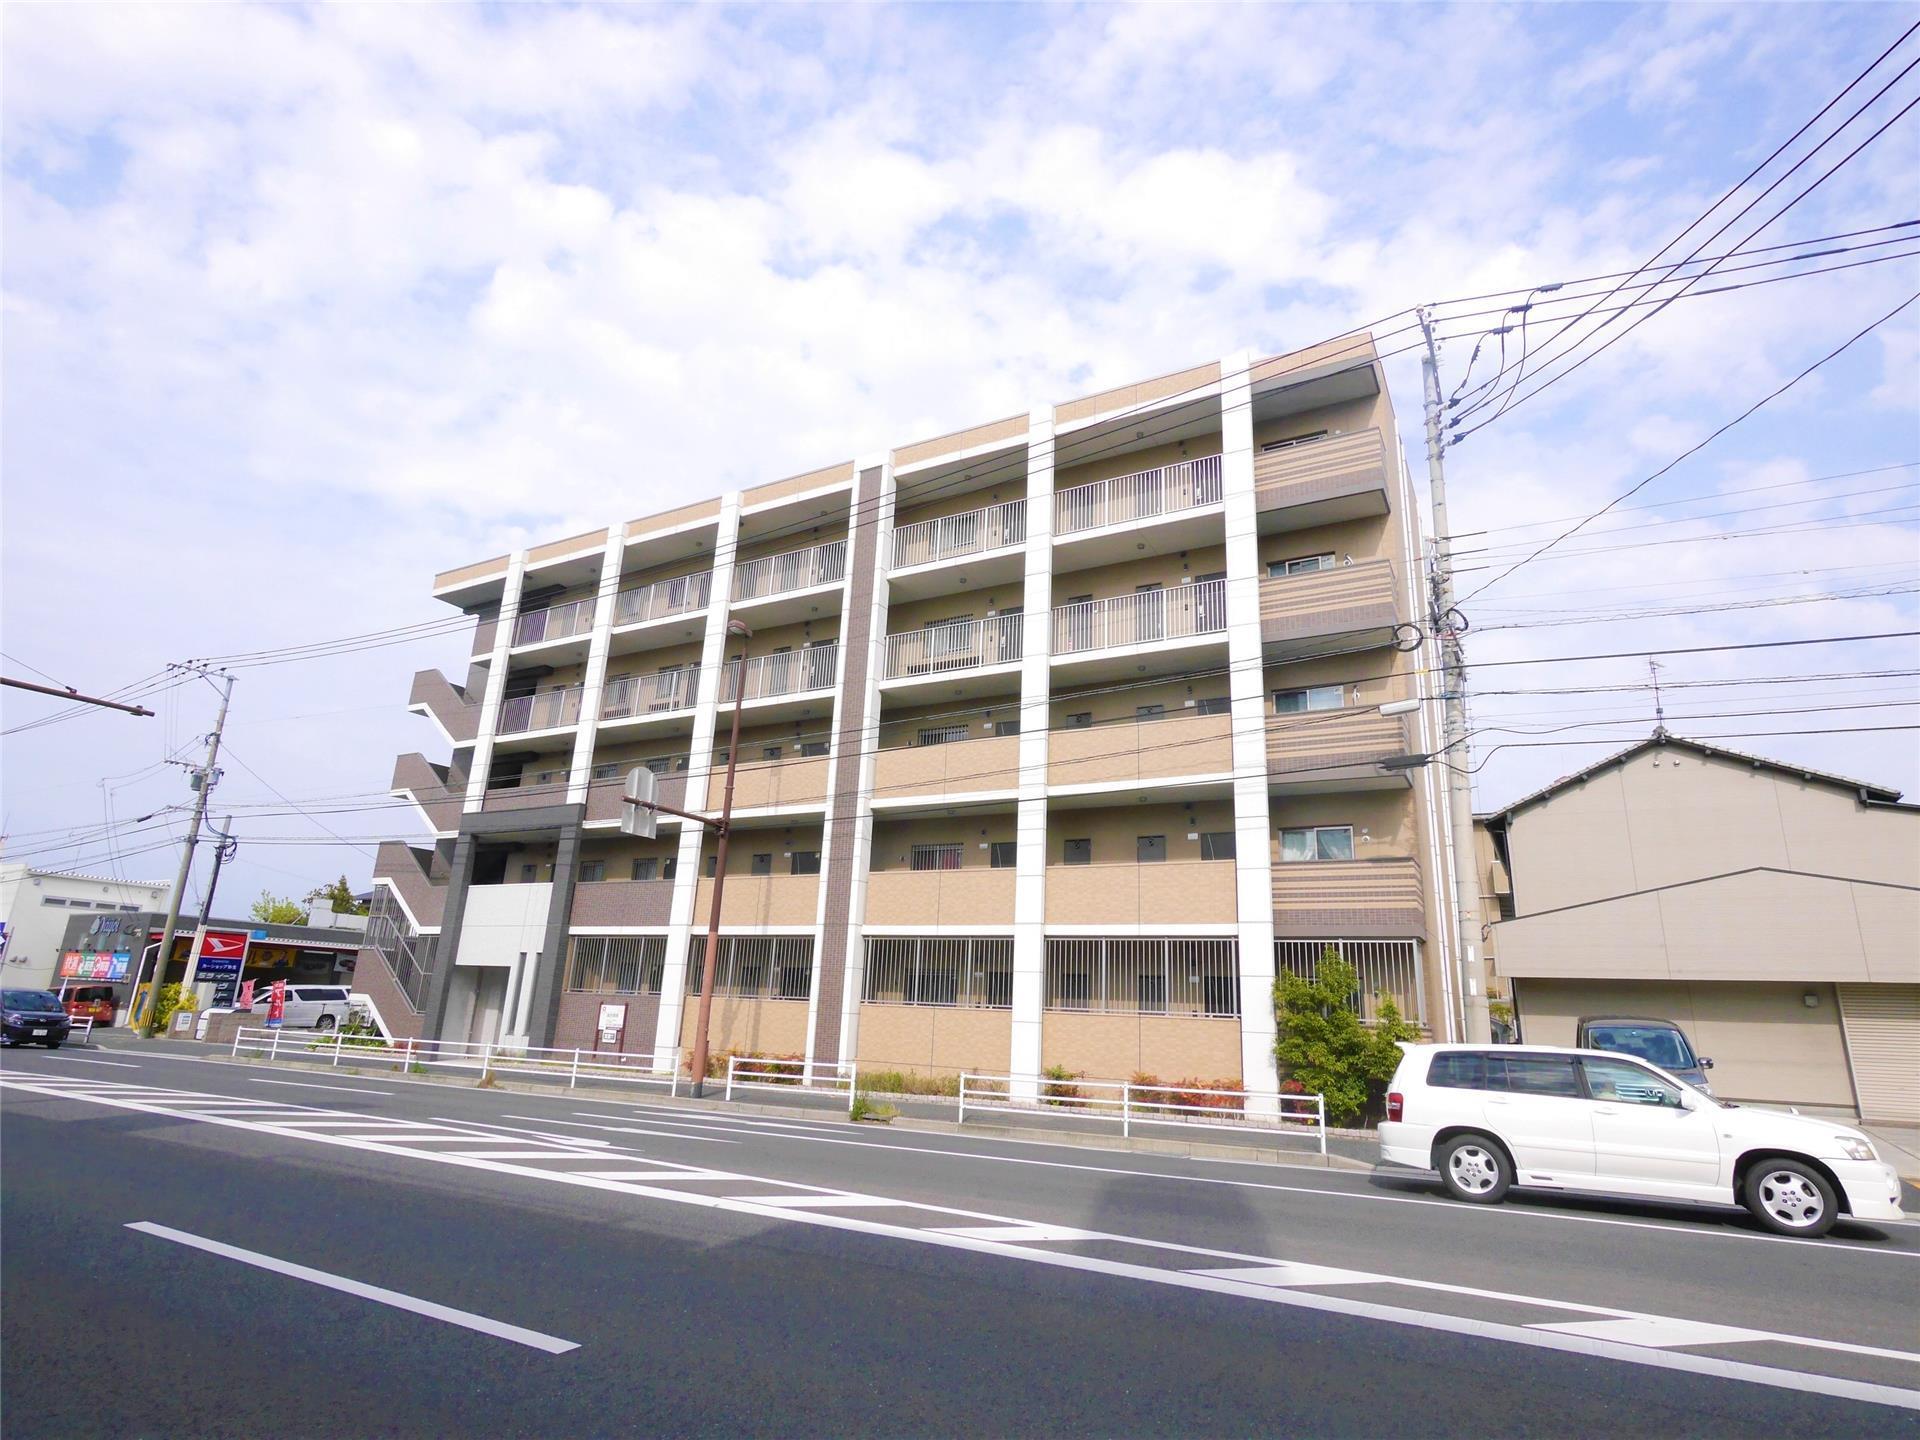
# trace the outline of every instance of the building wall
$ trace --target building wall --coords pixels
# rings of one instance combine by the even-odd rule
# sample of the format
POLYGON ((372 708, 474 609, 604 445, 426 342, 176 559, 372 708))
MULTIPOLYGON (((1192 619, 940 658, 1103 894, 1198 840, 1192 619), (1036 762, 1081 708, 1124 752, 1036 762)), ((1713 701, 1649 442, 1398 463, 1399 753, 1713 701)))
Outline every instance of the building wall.
POLYGON ((964 1070, 987 1074, 1006 1074, 1010 1065, 1011 1019, 1009 1010, 929 1006, 862 1004, 860 1008, 858 1067, 862 1070, 897 1070, 924 1075, 950 1075, 964 1070))
POLYGON ((107 878, 37 870, 21 863, 0 864, 0 919, 5 921, 7 936, 5 962, 0 971, 8 988, 47 988, 54 985, 63 939, 70 921, 79 915, 119 916, 151 911, 165 912, 168 890, 162 882, 123 882, 107 878))

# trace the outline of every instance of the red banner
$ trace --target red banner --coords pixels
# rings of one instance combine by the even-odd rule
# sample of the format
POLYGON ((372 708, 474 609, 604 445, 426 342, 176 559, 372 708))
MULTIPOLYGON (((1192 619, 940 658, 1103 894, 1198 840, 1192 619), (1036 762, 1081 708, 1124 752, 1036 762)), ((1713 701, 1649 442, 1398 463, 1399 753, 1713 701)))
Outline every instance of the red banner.
POLYGON ((265 1022, 267 1026, 273 1027, 282 1025, 284 1020, 286 982, 282 980, 275 980, 270 987, 268 1013, 265 1022))

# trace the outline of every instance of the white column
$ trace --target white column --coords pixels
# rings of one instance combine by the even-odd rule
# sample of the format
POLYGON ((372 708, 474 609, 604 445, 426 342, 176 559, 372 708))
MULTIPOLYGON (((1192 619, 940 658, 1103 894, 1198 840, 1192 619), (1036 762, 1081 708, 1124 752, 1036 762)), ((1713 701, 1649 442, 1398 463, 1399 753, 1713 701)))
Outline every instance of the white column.
MULTIPOLYGON (((1278 1078, 1273 1049, 1276 1033, 1272 996, 1274 973, 1270 817, 1266 751, 1266 708, 1260 612, 1260 588, 1250 368, 1253 353, 1242 352, 1221 361, 1222 460, 1235 825, 1237 904, 1243 1087, 1259 1096, 1277 1096, 1278 1078)), ((1254 1099, 1249 1106, 1271 1113, 1278 1101, 1254 1099)))
POLYGON ((568 775, 567 802, 584 803, 587 797, 601 701, 610 650, 610 632, 613 627, 615 603, 624 561, 626 525, 610 528, 596 595, 595 617, 583 679, 580 722, 568 775))
POLYGON ((518 964, 520 977, 516 1002, 511 1011, 512 1019, 510 1034, 522 1048, 528 1044, 531 1005, 535 987, 533 981, 538 972, 542 954, 536 952, 524 952, 518 964))
POLYGON ((532 988, 527 984, 529 967, 527 952, 519 952, 510 963, 498 1027, 494 1039, 499 1043, 508 1045, 515 1036, 523 1033, 515 1025, 516 1008, 522 994, 532 988))
MULTIPOLYGON (((1030 416, 1026 496, 1027 534, 1023 592, 1024 632, 1022 653, 1017 817, 1010 1072, 1032 1077, 1041 1071, 1045 962, 1045 879, 1047 856, 1047 775, 1050 708, 1051 591, 1054 504, 1054 413, 1051 405, 1034 408, 1030 416)), ((1031 1098, 1036 1087, 1030 1081, 1013 1087, 1025 1098, 1031 1098)))
POLYGON ((494 735, 507 677, 509 651, 517 621, 527 553, 517 549, 510 555, 494 642, 478 724, 477 737, 463 808, 467 814, 482 810, 494 744, 494 735))
MULTIPOLYGON (((686 809, 697 813, 707 810, 710 789, 709 776, 729 612, 741 506, 739 491, 722 495, 714 551, 714 563, 699 674, 686 793, 686 809)), ((697 923, 703 928, 706 918, 693 916, 706 827, 683 821, 679 843, 675 889, 670 912, 661 995, 653 1048, 656 1056, 663 1056, 679 1043, 691 935, 697 923)))

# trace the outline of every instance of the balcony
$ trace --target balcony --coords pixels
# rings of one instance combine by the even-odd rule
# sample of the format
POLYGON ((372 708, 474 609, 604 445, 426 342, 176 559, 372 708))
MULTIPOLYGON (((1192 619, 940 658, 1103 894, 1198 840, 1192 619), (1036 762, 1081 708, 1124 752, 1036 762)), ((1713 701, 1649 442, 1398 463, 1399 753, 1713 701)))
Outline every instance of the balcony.
POLYGON ((845 539, 737 564, 733 572, 732 597, 735 606, 748 615, 757 627, 805 619, 820 613, 837 613, 840 607, 839 594, 812 593, 825 586, 839 586, 845 577, 847 546, 845 539))
MULTIPOLYGON (((737 765, 735 773, 734 806, 736 810, 791 808, 824 809, 827 794, 829 761, 827 756, 796 756, 737 765)), ((725 779, 722 770, 714 773, 709 782, 711 798, 718 800, 725 779)))
POLYGON ((584 658, 587 638, 593 629, 597 606, 597 598, 592 596, 524 614, 515 621, 512 645, 515 651, 537 646, 555 648, 543 651, 543 658, 584 658), (575 640, 575 645, 561 647, 560 642, 575 640))
POLYGON ((495 731, 496 735, 529 734, 576 726, 579 720, 584 687, 574 686, 502 699, 495 731))
MULTIPOLYGON (((1001 678, 1000 688, 1018 691, 1017 671, 998 667, 1016 667, 1024 655, 1025 614, 1018 612, 983 619, 938 624, 886 636, 881 663, 881 682, 940 681, 964 672, 996 672, 1001 678)), ((995 686, 974 684, 957 687, 956 693, 985 694, 995 686)), ((889 688, 913 688, 904 683, 889 688)))
MULTIPOLYGON (((837 681, 839 645, 835 642, 748 659, 744 663, 744 702, 748 704, 788 696, 833 689, 837 681)), ((732 704, 740 694, 743 681, 743 661, 733 660, 722 666, 720 697, 721 704, 732 704)))
POLYGON ((599 718, 601 724, 644 721, 649 718, 691 710, 697 702, 700 672, 699 667, 688 666, 644 675, 627 676, 607 681, 603 687, 599 718))
POLYGON ((664 927, 669 924, 675 882, 670 880, 580 882, 574 890, 569 926, 575 930, 602 927, 664 927))
POLYGON ((865 921, 866 926, 1009 926, 1013 923, 1016 871, 1012 868, 973 867, 947 870, 894 870, 874 872, 869 875, 865 921))
POLYGON ((450 773, 448 767, 433 764, 416 752, 396 758, 390 789, 394 794, 404 794, 423 812, 430 828, 439 833, 450 834, 458 830, 463 806, 463 795, 454 793, 449 787, 450 773))
POLYGON ((650 648, 702 639, 705 628, 704 613, 711 599, 712 571, 707 571, 625 589, 615 595, 610 649, 613 654, 624 654, 650 648))
MULTIPOLYGON (((592 781, 588 788, 584 820, 588 825, 610 823, 617 824, 627 807, 624 802, 626 771, 616 779, 592 781)), ((686 809, 687 775, 683 771, 658 778, 655 798, 660 803, 679 809, 686 809)), ((671 826, 679 823, 676 817, 662 816, 662 823, 671 826)))
POLYGON ((1276 863, 1271 867, 1275 932, 1280 937, 1420 938, 1426 933, 1423 887, 1419 862, 1409 859, 1276 863))
POLYGON ((1386 445, 1377 427, 1294 442, 1258 454, 1254 460, 1258 533, 1268 534, 1387 514, 1390 509, 1386 445))
POLYGON ((1270 790, 1279 793, 1309 793, 1370 788, 1395 789, 1411 785, 1411 770, 1382 771, 1379 764, 1387 758, 1409 754, 1405 716, 1383 716, 1372 708, 1268 716, 1266 723, 1266 753, 1270 790))
POLYGON ((379 844, 372 873, 374 879, 387 882, 402 901, 416 928, 437 928, 442 924, 446 887, 433 881, 428 873, 432 854, 398 841, 386 841, 379 844))
POLYGON ((1147 864, 1049 865, 1046 870, 1046 922, 1050 925, 1112 926, 1125 925, 1233 924, 1237 919, 1235 865, 1225 860, 1147 864))
POLYGON ((1142 670, 1141 661, 1161 650, 1160 659, 1145 661, 1147 670, 1172 670, 1188 664, 1196 647, 1224 644, 1227 622, 1226 581, 1211 580, 1056 607, 1052 613, 1052 658, 1056 665, 1064 658, 1075 663, 1074 679, 1115 678, 1142 670), (1086 665, 1088 659, 1107 659, 1107 665, 1086 665))
POLYGON ((1260 619, 1264 653, 1269 660, 1293 659, 1329 651, 1379 647, 1392 643, 1401 614, 1392 562, 1383 558, 1338 565, 1331 569, 1262 579, 1260 590, 1260 619))
POLYGON ((1139 782, 1195 775, 1227 775, 1233 771, 1230 715, 1192 714, 1142 722, 1127 721, 1082 729, 1054 729, 1048 739, 1048 788, 1113 785, 1131 788, 1139 782))
POLYGON ((1054 540, 1071 548, 1056 557, 1056 569, 1075 569, 1116 562, 1133 556, 1138 531, 1151 525, 1155 551, 1165 552, 1221 542, 1220 507, 1223 497, 1221 456, 1215 455, 1064 489, 1054 495, 1054 540))
MULTIPOLYGON (((819 877, 815 875, 754 875, 728 874, 722 900, 721 917, 722 927, 812 927, 818 920, 819 877)), ((704 876, 699 880, 693 913, 704 923, 711 912, 713 880, 704 876)))
POLYGON ((1014 791, 1018 782, 1019 738, 1014 736, 997 736, 939 744, 895 747, 879 750, 875 762, 873 803, 876 810, 907 803, 919 798, 934 798, 958 794, 1014 791))
POLYGON ((890 547, 891 593, 896 600, 928 598, 953 587, 954 562, 965 561, 965 588, 1016 581, 1021 575, 1026 537, 1026 502, 1024 498, 954 515, 944 516, 898 527, 892 533, 890 547))
POLYGON ((463 689, 452 684, 437 670, 423 670, 415 674, 410 693, 408 710, 433 719, 452 745, 467 745, 475 742, 479 728, 479 702, 463 689))
POLYGON ((482 795, 482 811, 487 814, 497 814, 566 805, 569 788, 564 769, 548 772, 530 772, 504 784, 488 786, 482 795))
POLYGON ((470 655, 470 661, 477 663, 486 663, 490 662, 499 627, 498 617, 480 619, 475 628, 470 655))

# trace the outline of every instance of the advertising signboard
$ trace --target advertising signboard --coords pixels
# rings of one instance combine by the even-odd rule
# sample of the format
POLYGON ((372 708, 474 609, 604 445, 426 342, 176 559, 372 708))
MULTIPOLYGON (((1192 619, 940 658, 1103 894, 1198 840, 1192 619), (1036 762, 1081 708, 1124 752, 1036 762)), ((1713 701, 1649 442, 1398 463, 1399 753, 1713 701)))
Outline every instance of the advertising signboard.
POLYGON ((624 1026, 627 1007, 624 1003, 604 1003, 599 1006, 597 1029, 600 1045, 618 1047, 624 1026))
POLYGON ((269 1027, 279 1027, 284 1023, 286 983, 284 980, 275 980, 270 987, 268 1012, 264 1023, 269 1027))

